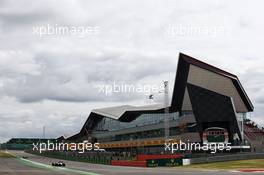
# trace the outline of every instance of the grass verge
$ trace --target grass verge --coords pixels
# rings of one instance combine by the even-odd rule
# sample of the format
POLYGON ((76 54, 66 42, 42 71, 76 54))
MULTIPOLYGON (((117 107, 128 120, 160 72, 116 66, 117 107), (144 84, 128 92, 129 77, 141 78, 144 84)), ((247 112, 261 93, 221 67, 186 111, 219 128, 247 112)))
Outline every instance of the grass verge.
POLYGON ((234 161, 218 162, 214 163, 200 164, 196 164, 187 166, 185 167, 194 168, 211 169, 219 169, 228 170, 247 169, 264 169, 264 159, 253 159, 249 160, 242 160, 234 161))
POLYGON ((14 158, 14 156, 10 154, 5 151, 0 151, 0 158, 14 158))

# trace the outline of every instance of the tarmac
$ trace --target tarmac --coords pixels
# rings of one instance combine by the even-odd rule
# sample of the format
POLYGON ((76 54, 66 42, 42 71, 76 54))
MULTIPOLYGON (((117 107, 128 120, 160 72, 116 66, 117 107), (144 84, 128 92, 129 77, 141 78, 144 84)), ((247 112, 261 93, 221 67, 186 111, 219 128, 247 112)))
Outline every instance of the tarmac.
POLYGON ((184 174, 191 175, 241 175, 264 174, 264 172, 247 172, 231 171, 209 170, 197 169, 193 169, 182 167, 157 167, 153 168, 133 167, 116 166, 96 164, 72 161, 64 161, 66 165, 66 168, 58 167, 52 167, 51 164, 53 162, 59 161, 59 159, 50 158, 36 155, 29 154, 22 151, 9 151, 9 153, 16 156, 16 158, 0 158, 0 175, 4 174, 9 175, 63 175, 75 174, 90 175, 186 175, 184 174), (24 160, 23 157, 28 157, 24 160))

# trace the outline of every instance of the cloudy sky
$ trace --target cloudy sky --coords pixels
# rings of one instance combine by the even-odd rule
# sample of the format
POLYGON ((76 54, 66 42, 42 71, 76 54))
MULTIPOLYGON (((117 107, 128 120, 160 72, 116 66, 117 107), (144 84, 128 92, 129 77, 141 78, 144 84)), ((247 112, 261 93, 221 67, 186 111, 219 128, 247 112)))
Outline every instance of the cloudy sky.
POLYGON ((263 1, 250 1, 206 0, 202 1, 192 0, 135 0, 131 1, 115 0, 85 0, 81 1, 71 0, 56 1, 14 0, 0 0, 0 143, 12 137, 42 137, 42 127, 46 126, 46 137, 57 137, 61 135, 69 136, 79 131, 90 112, 94 108, 127 104, 138 105, 155 103, 161 101, 158 94, 154 101, 147 100, 147 93, 119 93, 105 94, 97 87, 103 85, 108 86, 114 84, 155 85, 160 86, 163 80, 168 80, 172 89, 179 51, 185 53, 238 75, 255 107, 255 112, 250 116, 258 123, 264 125, 264 88, 264 54, 263 49, 264 37, 263 33, 264 25, 263 1), (63 27, 67 29, 64 33, 55 30, 63 27))

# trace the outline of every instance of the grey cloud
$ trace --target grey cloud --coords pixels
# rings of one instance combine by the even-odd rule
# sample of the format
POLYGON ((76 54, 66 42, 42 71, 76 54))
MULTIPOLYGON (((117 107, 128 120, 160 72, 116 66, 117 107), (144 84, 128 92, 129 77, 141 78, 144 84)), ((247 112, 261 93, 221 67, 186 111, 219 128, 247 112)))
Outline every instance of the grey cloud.
POLYGON ((22 74, 19 68, 22 64, 28 63, 28 60, 23 60, 15 67, 13 67, 2 69, 2 76, 8 76, 8 72, 13 72, 12 81, 8 80, 3 85, 3 94, 15 97, 20 101, 24 103, 41 101, 46 99, 60 101, 69 101, 79 102, 105 100, 115 100, 115 101, 127 99, 134 99, 138 98, 139 94, 130 94, 120 93, 108 98, 104 94, 99 92, 98 85, 102 84, 111 85, 115 82, 120 84, 123 83, 136 85, 140 80, 150 76, 155 76, 167 72, 174 72, 176 61, 174 63, 168 59, 164 58, 160 60, 161 55, 157 58, 144 55, 134 54, 127 57, 121 54, 117 57, 113 57, 107 61, 98 61, 95 59, 89 59, 94 55, 81 55, 77 54, 67 55, 59 55, 49 54, 37 54, 31 62, 32 66, 38 74, 22 74), (133 61, 136 57, 139 61, 137 62, 133 61))
POLYGON ((264 97, 257 99, 256 102, 264 105, 264 97))
POLYGON ((63 134, 68 134, 68 136, 73 133, 78 131, 84 119, 77 115, 64 113, 63 112, 49 111, 41 112, 41 110, 37 108, 32 110, 28 109, 21 110, 15 111, 8 111, 0 113, 0 121, 1 119, 0 130, 1 135, 0 137, 0 141, 6 140, 12 137, 42 137, 42 131, 44 125, 46 128, 46 137, 56 137, 63 134), (56 123, 56 126, 53 124, 56 123))
POLYGON ((36 12, 32 13, 18 13, 18 12, 10 14, 11 13, 1 13, 0 11, 0 20, 2 24, 3 28, 1 28, 6 30, 10 29, 15 30, 15 27, 29 25, 29 24, 32 25, 36 23, 37 22, 39 23, 40 20, 46 21, 47 19, 51 18, 52 15, 47 13, 48 14, 44 14, 42 13, 36 14, 36 12), (12 26, 12 28, 9 27, 12 26))

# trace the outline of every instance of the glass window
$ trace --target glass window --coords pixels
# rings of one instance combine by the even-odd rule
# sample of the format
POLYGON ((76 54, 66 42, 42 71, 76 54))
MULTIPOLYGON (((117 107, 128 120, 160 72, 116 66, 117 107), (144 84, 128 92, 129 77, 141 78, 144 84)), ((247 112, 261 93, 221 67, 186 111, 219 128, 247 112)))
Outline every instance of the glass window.
MULTIPOLYGON (((134 120, 130 122, 121 122, 117 120, 105 117, 99 122, 97 124, 94 129, 94 130, 99 131, 111 131, 123 129, 130 128, 147 125, 160 123, 164 121, 165 114, 163 113, 154 114, 143 114, 134 120)), ((166 115, 169 119, 170 120, 176 120, 179 118, 179 114, 177 113, 170 113, 166 115)))

